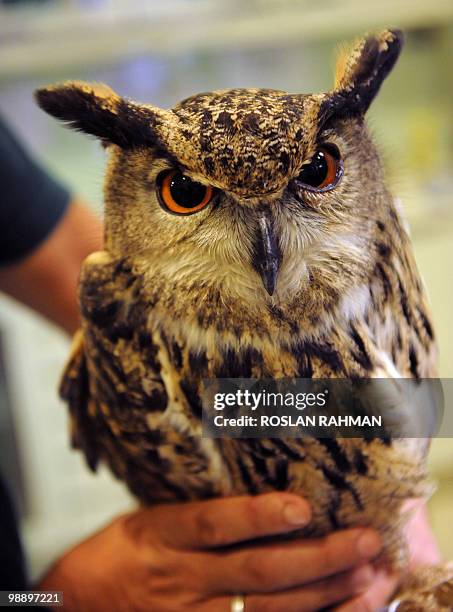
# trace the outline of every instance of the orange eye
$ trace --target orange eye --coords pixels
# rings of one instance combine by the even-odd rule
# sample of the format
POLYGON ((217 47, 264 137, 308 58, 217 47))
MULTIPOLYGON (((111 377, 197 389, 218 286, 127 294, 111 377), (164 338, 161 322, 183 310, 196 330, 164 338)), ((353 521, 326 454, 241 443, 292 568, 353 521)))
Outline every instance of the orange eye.
POLYGON ((304 164, 296 180, 304 188, 313 191, 326 191, 332 189, 339 181, 343 173, 343 168, 338 149, 332 145, 320 148, 314 155, 310 163, 304 164))
POLYGON ((204 208, 212 199, 214 192, 213 188, 194 181, 187 176, 176 170, 170 170, 160 174, 157 179, 157 192, 161 206, 170 213, 181 215, 190 215, 204 208))

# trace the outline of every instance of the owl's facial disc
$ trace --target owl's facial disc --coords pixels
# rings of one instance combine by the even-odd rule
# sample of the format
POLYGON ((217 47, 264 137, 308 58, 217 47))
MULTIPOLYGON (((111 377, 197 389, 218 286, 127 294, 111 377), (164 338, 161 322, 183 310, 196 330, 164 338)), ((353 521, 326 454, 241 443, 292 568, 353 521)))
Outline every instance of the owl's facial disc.
MULTIPOLYGON (((199 182, 181 170, 173 167, 165 169, 158 174, 155 182, 157 200, 163 210, 172 215, 187 217, 201 213, 206 209, 206 214, 216 216, 222 201, 229 208, 245 210, 239 223, 245 223, 248 247, 243 250, 248 256, 244 263, 251 266, 258 274, 267 293, 272 297, 276 290, 279 273, 284 259, 278 220, 280 206, 285 199, 279 199, 279 206, 270 206, 270 198, 248 198, 232 197, 204 182, 199 182)), ((301 166, 299 173, 288 185, 289 190, 296 200, 300 199, 301 204, 305 202, 304 193, 309 192, 316 194, 322 194, 335 188, 342 178, 343 168, 340 151, 334 144, 323 142, 310 159, 301 166)), ((228 246, 223 253, 228 252, 228 246)))

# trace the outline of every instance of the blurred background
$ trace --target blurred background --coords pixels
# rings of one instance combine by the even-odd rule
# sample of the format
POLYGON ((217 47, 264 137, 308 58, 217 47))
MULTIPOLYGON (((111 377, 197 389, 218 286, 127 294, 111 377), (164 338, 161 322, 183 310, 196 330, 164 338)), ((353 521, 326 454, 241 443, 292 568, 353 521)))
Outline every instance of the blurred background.
MULTIPOLYGON (((124 96, 166 107, 191 94, 205 90, 234 87, 270 87, 296 92, 322 91, 332 87, 335 49, 339 42, 352 39, 368 30, 393 25, 406 29, 407 46, 398 65, 369 112, 369 123, 382 152, 393 192, 402 201, 411 225, 417 259, 430 294, 441 352, 441 376, 453 378, 453 326, 451 320, 453 297, 453 4, 452 0, 381 0, 371 5, 360 0, 234 0, 230 1, 184 0, 149 1, 129 0, 82 0, 26 1, 0 0, 0 112, 42 164, 102 214, 103 150, 98 143, 61 127, 34 105, 32 93, 37 86, 65 79, 82 79, 106 82, 124 96)), ((22 519, 33 576, 38 575, 65 548, 134 504, 123 488, 105 472, 92 476, 79 455, 68 448, 66 410, 55 394, 60 373, 68 353, 69 341, 58 330, 7 298, 0 296, 0 353, 7 379, 0 382, 0 400, 7 410, 0 410, 0 468, 13 484, 22 519)), ((439 490, 430 502, 431 519, 444 554, 453 559, 453 440, 435 440, 430 463, 439 490)))

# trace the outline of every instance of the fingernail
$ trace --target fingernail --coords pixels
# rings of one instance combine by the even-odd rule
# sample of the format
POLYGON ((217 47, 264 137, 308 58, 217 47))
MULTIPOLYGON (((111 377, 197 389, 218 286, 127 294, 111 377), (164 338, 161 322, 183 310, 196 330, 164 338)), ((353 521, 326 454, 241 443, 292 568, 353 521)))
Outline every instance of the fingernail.
POLYGON ((283 509, 283 515, 284 519, 288 524, 296 526, 304 526, 309 523, 310 519, 310 513, 308 508, 304 505, 290 502, 286 504, 283 509))
POLYGON ((381 551, 382 545, 379 536, 375 533, 371 531, 365 531, 359 538, 357 542, 357 548, 359 552, 362 556, 366 558, 370 558, 374 557, 381 551))
POLYGON ((354 592, 359 593, 366 589, 371 583, 374 577, 374 572, 370 566, 364 566, 353 572, 351 579, 351 584, 354 592))

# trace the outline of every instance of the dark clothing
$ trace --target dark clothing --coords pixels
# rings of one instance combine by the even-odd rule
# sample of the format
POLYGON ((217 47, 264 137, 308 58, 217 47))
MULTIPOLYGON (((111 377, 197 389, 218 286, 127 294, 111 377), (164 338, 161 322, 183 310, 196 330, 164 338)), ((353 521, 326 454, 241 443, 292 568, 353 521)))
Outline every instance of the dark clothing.
MULTIPOLYGON (((70 200, 69 192, 45 173, 20 145, 0 119, 0 265, 15 263, 26 257, 43 242, 56 226, 66 211, 70 200)), ((24 561, 14 512, 5 486, 0 477, 0 590, 24 590, 27 586, 24 561)))
POLYGON ((65 212, 69 202, 69 194, 67 190, 45 173, 20 145, 0 119, 0 265, 15 262, 25 257, 43 242, 48 235, 54 228, 65 212))
POLYGON ((0 591, 5 590, 12 591, 23 590, 27 587, 25 571, 25 565, 14 512, 5 486, 0 478, 0 591))

